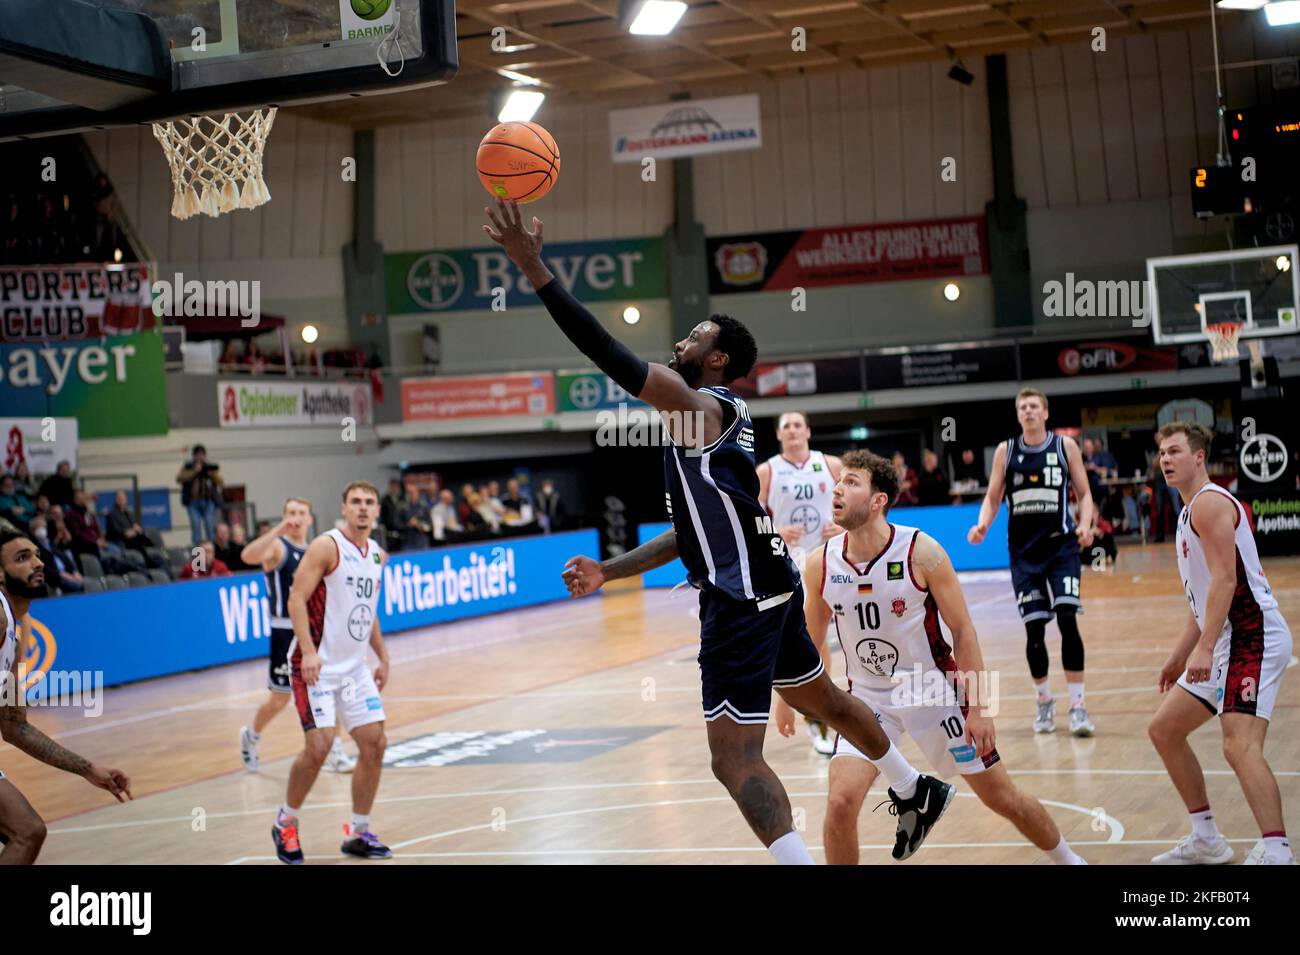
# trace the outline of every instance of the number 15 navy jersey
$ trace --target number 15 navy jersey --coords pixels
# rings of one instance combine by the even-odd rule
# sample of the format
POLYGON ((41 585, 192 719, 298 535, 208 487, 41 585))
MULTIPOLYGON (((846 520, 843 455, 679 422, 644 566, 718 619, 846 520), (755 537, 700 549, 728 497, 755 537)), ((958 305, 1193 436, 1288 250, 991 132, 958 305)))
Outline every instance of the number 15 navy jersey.
POLYGON ((1076 523, 1067 504, 1070 488, 1069 469, 1063 438, 1049 431, 1044 442, 1036 446, 1025 445, 1023 436, 1008 440, 1006 447, 1005 484, 1004 494, 1009 507, 1008 536, 1009 550, 1012 556, 1046 553, 1065 546, 1065 537, 1073 545, 1076 523))

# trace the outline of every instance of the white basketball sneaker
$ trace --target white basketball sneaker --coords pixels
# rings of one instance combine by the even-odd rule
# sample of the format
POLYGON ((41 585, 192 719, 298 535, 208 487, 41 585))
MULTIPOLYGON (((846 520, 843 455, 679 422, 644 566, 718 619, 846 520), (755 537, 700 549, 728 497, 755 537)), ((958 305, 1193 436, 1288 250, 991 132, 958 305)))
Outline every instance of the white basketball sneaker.
POLYGON ((1276 856, 1271 857, 1267 854, 1265 842, 1261 839, 1255 845, 1244 861, 1242 865, 1268 865, 1272 864, 1289 865, 1298 865, 1297 861, 1294 855, 1284 859, 1276 856))
POLYGON ((1173 849, 1153 857, 1152 863, 1158 865, 1220 865, 1229 862, 1236 853, 1221 835, 1213 840, 1202 840, 1192 833, 1184 837, 1173 849))
POLYGON ((832 755, 834 751, 834 739, 829 728, 825 723, 810 720, 807 731, 813 747, 818 754, 826 756, 832 755))
POLYGON ((249 727, 243 726, 240 732, 240 753, 242 762, 246 770, 251 773, 259 772, 258 742, 253 738, 252 732, 249 727))
POLYGON ((1037 715, 1034 721, 1033 726, 1035 733, 1051 733, 1055 731, 1055 699, 1039 701, 1037 705, 1037 715))
POLYGON ((339 740, 335 737, 330 751, 322 768, 332 772, 344 774, 353 772, 357 763, 356 759, 345 752, 339 740))
POLYGON ((1084 707, 1081 705, 1069 708, 1069 732, 1075 737, 1091 737, 1095 731, 1095 726, 1089 718, 1084 707))

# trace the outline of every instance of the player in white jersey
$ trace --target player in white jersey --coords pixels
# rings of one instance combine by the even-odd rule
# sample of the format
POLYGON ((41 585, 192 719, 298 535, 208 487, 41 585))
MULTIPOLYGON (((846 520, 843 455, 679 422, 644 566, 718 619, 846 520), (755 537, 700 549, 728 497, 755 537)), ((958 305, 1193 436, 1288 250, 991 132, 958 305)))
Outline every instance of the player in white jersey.
MULTIPOLYGON (((293 631, 287 605, 294 575, 310 540, 309 533, 313 522, 310 502, 304 498, 292 497, 283 502, 281 522, 246 545, 239 556, 245 564, 262 567, 267 581, 267 598, 271 614, 268 696, 255 713, 252 723, 241 728, 239 737, 241 761, 249 772, 259 772, 259 745, 263 729, 288 705, 292 692, 288 652, 293 640, 293 631)), ((343 750, 336 728, 336 734, 323 768, 332 772, 351 773, 357 761, 343 750)))
POLYGON ((1202 770, 1188 741, 1189 735, 1216 714, 1220 718, 1224 756, 1236 775, 1262 834, 1245 864, 1296 864, 1296 860, 1286 835, 1279 786, 1262 751, 1273 707, 1292 652, 1292 636, 1263 573, 1246 510, 1230 493, 1210 481, 1205 463, 1214 434, 1202 425, 1178 421, 1159 429, 1159 462, 1167 482, 1186 501, 1178 521, 1175 545, 1179 568, 1191 612, 1184 630, 1158 679, 1161 693, 1170 690, 1147 729, 1190 816, 1194 830, 1171 850, 1155 857, 1153 863, 1178 865, 1227 863, 1235 854, 1214 823, 1202 770))
POLYGON ((387 681, 389 658, 381 634, 377 610, 385 553, 369 537, 378 515, 379 491, 367 481, 350 483, 343 493, 343 525, 313 539, 295 574, 288 604, 295 637, 289 651, 293 699, 305 732, 306 745, 291 767, 285 804, 280 809, 272 830, 278 858, 289 865, 303 863, 298 820, 300 809, 327 756, 337 720, 341 718, 360 751, 352 782, 352 817, 341 848, 344 853, 366 859, 389 859, 392 853, 370 829, 369 816, 378 787, 386 743, 381 690, 387 681), (380 665, 371 673, 367 649, 374 650, 380 665))
MULTIPOLYGON (((21 657, 16 623, 27 615, 31 600, 47 594, 38 545, 22 531, 0 531, 0 567, 4 571, 0 586, 0 735, 6 743, 49 765, 81 776, 92 784, 109 791, 121 802, 131 798, 129 778, 119 770, 100 767, 53 741, 27 721, 19 670, 21 657)), ((0 770, 0 864, 32 864, 36 858, 47 835, 43 820, 13 783, 0 770)))
MULTIPOLYGON (((844 454, 841 476, 834 489, 833 519, 846 530, 809 555, 804 578, 809 581, 805 611, 812 634, 823 634, 829 622, 835 626, 848 671, 850 692, 871 707, 896 747, 905 733, 915 740, 940 778, 960 774, 986 806, 1010 821, 1056 864, 1086 864, 1070 847, 1042 805, 1013 784, 995 748, 995 727, 988 714, 982 655, 955 570, 941 545, 917 529, 889 523, 887 513, 898 492, 898 475, 889 461, 864 450, 844 454), (951 645, 941 630, 941 615, 952 631, 951 645)), ((847 739, 839 736, 831 763, 824 840, 828 864, 858 864, 858 820, 863 800, 879 773, 847 739)))
MULTIPOLYGON (((781 414, 776 425, 782 451, 758 465, 759 503, 766 508, 797 566, 803 567, 807 555, 841 530, 834 523, 831 513, 832 490, 839 478, 840 458, 810 449, 811 432, 804 412, 791 411, 781 414)), ((808 731, 815 752, 828 756, 833 752, 833 737, 828 725, 818 721, 809 721, 808 731)), ((773 716, 778 730, 785 736, 793 736, 795 724, 794 710, 778 696, 773 716)), ((824 665, 831 673, 831 659, 827 642, 823 640, 820 647, 824 665)))

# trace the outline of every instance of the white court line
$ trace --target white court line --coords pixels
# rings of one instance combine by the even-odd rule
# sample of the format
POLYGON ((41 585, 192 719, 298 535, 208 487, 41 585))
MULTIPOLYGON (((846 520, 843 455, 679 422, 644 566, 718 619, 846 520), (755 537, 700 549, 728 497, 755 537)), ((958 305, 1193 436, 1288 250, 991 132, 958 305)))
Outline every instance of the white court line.
MULTIPOLYGON (((715 778, 634 781, 553 786, 457 791, 379 798, 375 800, 376 805, 468 798, 545 794, 618 789, 700 785, 719 785, 715 778)), ((1119 775, 1168 776, 1164 769, 1012 769, 1007 767, 1009 775, 1062 776, 1119 775)), ((112 830, 172 823, 192 823, 193 815, 158 817, 112 823, 62 827, 49 829, 50 835, 112 830)), ((208 819, 236 818, 276 813, 279 802, 275 805, 262 808, 205 813, 208 819)), ((301 808, 303 813, 330 809, 351 808, 349 801, 314 802, 301 808)), ((827 780, 827 772, 808 774, 779 774, 782 781, 827 780)), ((1203 769, 1204 776, 1231 776, 1236 775, 1230 770, 1203 769)), ((1275 771, 1274 777, 1300 777, 1300 771, 1275 771)), ((164 794, 140 797, 139 802, 164 794)))
MULTIPOLYGON (((611 856, 624 855, 652 855, 668 853, 718 854, 723 853, 768 853, 767 847, 759 846, 728 847, 674 847, 652 848, 515 850, 483 851, 404 852, 400 858, 407 859, 518 857, 538 857, 580 855, 611 856)), ((927 841, 920 851, 928 849, 1030 848, 1037 848, 1028 842, 934 843, 927 841)), ((1098 847, 1110 846, 1175 845, 1177 840, 1125 840, 1120 841, 1106 840, 1082 840, 1069 842, 1072 848, 1081 846, 1098 847)), ((233 865, 254 861, 278 861, 276 856, 244 856, 226 864, 233 865)), ((860 844, 859 850, 893 850, 893 844, 860 844)), ((1225 838, 1228 843, 1256 843, 1257 838, 1225 838)), ((810 851, 824 851, 824 845, 808 845, 810 851)))

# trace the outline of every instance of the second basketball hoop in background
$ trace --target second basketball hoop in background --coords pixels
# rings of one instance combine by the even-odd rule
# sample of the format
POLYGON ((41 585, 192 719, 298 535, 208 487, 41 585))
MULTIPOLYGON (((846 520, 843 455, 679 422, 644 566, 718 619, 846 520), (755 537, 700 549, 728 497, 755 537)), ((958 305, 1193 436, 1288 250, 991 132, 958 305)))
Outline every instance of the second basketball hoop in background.
POLYGON ((481 182, 493 197, 527 203, 541 198, 555 186, 560 168, 560 153, 555 140, 546 129, 533 122, 508 122, 497 124, 481 141, 476 154, 476 168, 481 182))

